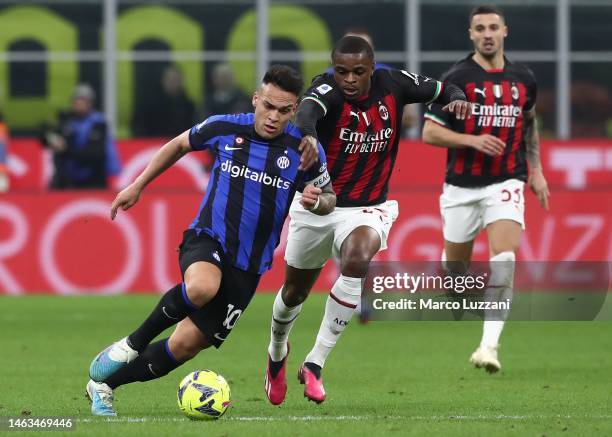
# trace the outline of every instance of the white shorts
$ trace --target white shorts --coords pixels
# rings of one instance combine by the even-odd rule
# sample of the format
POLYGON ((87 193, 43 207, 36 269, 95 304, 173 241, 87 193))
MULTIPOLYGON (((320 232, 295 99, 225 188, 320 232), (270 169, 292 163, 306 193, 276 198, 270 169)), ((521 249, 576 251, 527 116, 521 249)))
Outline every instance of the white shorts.
POLYGON ((374 229, 379 234, 381 241, 381 250, 386 250, 388 237, 392 225, 398 216, 398 203, 393 200, 375 206, 359 207, 337 207, 330 215, 320 216, 305 210, 299 202, 301 195, 297 193, 291 205, 289 215, 291 219, 289 227, 285 257, 287 264, 295 268, 304 269, 313 269, 322 268, 330 257, 340 258, 340 250, 343 242, 354 229, 361 226, 368 226, 374 229))
POLYGON ((525 229, 524 218, 524 182, 516 179, 511 179, 484 187, 472 188, 460 187, 444 183, 443 193, 440 197, 440 207, 443 224, 443 233, 445 240, 456 243, 461 243, 474 240, 480 230, 493 222, 504 219, 516 221, 525 229))

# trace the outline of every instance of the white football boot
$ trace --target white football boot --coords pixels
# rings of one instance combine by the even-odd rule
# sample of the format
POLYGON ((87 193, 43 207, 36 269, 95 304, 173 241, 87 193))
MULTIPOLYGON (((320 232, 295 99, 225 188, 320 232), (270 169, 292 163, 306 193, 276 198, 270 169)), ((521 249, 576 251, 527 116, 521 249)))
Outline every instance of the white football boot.
POLYGON ((493 347, 480 345, 476 350, 471 356, 469 362, 477 368, 485 368, 486 372, 493 373, 498 372, 501 368, 501 363, 499 362, 497 354, 499 346, 493 347))

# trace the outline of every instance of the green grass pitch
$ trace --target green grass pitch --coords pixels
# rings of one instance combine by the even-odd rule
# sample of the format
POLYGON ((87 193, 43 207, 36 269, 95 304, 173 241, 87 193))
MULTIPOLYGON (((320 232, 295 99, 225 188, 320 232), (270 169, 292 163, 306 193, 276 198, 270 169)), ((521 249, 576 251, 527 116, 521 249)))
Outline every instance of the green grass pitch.
POLYGON ((117 419, 93 418, 84 396, 88 365, 97 352, 114 340, 126 335, 143 319, 157 301, 157 296, 69 297, 40 296, 20 298, 0 297, 0 416, 74 416, 77 430, 66 435, 158 435, 179 436, 196 435, 219 436, 235 435, 282 436, 309 435, 468 435, 612 435, 612 322, 509 322, 502 338, 501 358, 503 370, 494 376, 470 367, 468 358, 480 339, 480 322, 374 322, 364 326, 353 321, 329 359, 323 373, 329 398, 321 406, 305 400, 295 372, 313 343, 323 309, 324 295, 311 295, 291 335, 292 349, 288 364, 289 386, 287 401, 280 407, 269 406, 262 388, 273 294, 258 294, 236 327, 228 342, 220 351, 208 350, 161 380, 120 387, 116 393, 117 419), (198 368, 211 368, 228 378, 232 391, 232 407, 222 419, 212 422, 192 422, 182 416, 176 405, 176 389, 181 377, 198 368))

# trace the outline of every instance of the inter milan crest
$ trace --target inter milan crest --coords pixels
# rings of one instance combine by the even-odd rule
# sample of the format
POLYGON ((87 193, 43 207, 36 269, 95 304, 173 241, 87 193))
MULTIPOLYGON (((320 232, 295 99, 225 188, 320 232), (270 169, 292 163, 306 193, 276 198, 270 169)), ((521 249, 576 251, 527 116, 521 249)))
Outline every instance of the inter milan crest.
POLYGON ((277 167, 283 170, 289 167, 291 163, 289 158, 286 156, 284 155, 277 158, 276 163, 277 167))

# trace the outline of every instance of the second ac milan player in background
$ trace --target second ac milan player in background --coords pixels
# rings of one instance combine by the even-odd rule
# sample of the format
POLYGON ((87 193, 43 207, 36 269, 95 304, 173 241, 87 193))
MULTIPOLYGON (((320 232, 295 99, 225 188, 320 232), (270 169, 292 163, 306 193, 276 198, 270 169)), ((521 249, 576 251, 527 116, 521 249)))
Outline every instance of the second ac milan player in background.
POLYGON ((332 255, 340 259, 340 276, 335 283, 327 300, 323 319, 314 346, 299 370, 300 381, 305 385, 304 396, 316 402, 323 402, 326 396, 321 377, 321 370, 327 357, 351 319, 362 292, 362 282, 371 260, 379 250, 385 249, 390 228, 398 213, 397 202, 387 200, 388 181, 392 173, 401 131, 401 115, 405 104, 433 102, 442 104, 445 111, 463 120, 471 108, 463 93, 457 86, 405 71, 376 69, 372 47, 362 37, 346 36, 338 41, 332 53, 333 72, 316 77, 299 106, 296 116, 296 124, 305 136, 304 141, 316 141, 317 135, 328 157, 328 168, 337 197, 336 210, 326 218, 313 214, 294 201, 290 210, 291 221, 285 257, 287 263, 285 282, 274 302, 265 389, 270 402, 276 405, 284 401, 287 386, 285 374, 289 332, 323 266, 332 255))
MULTIPOLYGON (((446 179, 440 200, 445 246, 443 260, 452 274, 467 269, 471 259, 474 240, 481 229, 485 228, 488 235, 491 271, 485 298, 498 301, 512 298, 515 256, 524 226, 524 186, 526 180, 544 209, 548 209, 549 192, 540 161, 540 144, 536 121, 535 106, 537 86, 532 72, 524 66, 510 61, 504 55, 504 40, 508 33, 503 14, 496 6, 484 5, 472 9, 469 32, 475 51, 452 67, 443 77, 462 87, 473 106, 473 116, 465 120, 452 119, 435 103, 425 114, 423 140, 428 143, 448 148, 446 179)), ((502 367, 497 356, 499 340, 508 313, 486 313, 481 343, 469 360, 477 367, 494 373, 502 367)))

